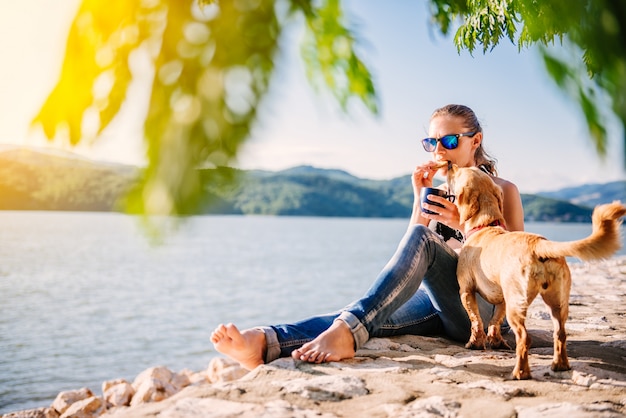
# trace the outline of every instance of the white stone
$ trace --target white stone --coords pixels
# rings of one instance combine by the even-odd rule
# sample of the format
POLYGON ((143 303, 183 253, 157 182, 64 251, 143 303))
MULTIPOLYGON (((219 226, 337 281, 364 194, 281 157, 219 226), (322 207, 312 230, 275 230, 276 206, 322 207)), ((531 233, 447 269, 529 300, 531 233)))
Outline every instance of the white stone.
POLYGON ((256 418, 260 417, 271 418, 336 418, 336 415, 305 409, 295 406, 284 400, 278 400, 269 402, 263 405, 258 404, 230 401, 212 398, 201 399, 199 398, 186 398, 180 400, 160 413, 159 418, 228 418, 232 417, 249 418, 256 418))
POLYGON ((174 373, 166 367, 162 366, 158 366, 147 369, 138 375, 133 382, 133 387, 137 390, 141 386, 144 381, 151 379, 157 380, 165 382, 170 382, 172 378, 174 373))
POLYGON ((318 376, 320 377, 294 379, 287 382, 274 382, 273 385, 283 387, 287 392, 300 394, 303 397, 319 401, 337 401, 365 395, 369 393, 364 381, 358 377, 352 376, 318 376))
POLYGON ((14 412, 3 415, 2 414, 2 418, 59 418, 59 415, 55 409, 51 408, 38 408, 34 409, 27 410, 14 412))
POLYGON ((78 390, 60 392, 52 403, 51 407, 56 410, 59 414, 63 414, 70 406, 76 402, 81 401, 94 396, 93 392, 88 388, 82 388, 78 390))
POLYGON ((196 372, 198 373, 194 373, 190 376, 189 377, 190 385, 194 385, 204 383, 208 383, 209 381, 208 377, 206 373, 207 372, 196 372))
POLYGON ((164 366, 149 368, 137 376, 133 382, 132 386, 135 392, 129 404, 132 406, 148 402, 158 402, 175 394, 190 384, 190 380, 186 373, 176 374, 164 366))
POLYGON ((200 398, 184 398, 175 403, 174 405, 162 411, 159 415, 160 418, 203 418, 236 417, 249 417, 258 416, 262 413, 262 408, 256 404, 223 400, 211 398, 204 399, 200 398))
POLYGON ((579 405, 565 402, 567 403, 551 403, 528 407, 516 407, 517 418, 559 418, 563 417, 574 418, 613 418, 622 414, 614 409, 610 403, 603 403, 588 405, 579 405))
POLYGON ((227 358, 218 357, 211 360, 207 370, 207 374, 208 378, 211 383, 224 382, 228 382, 238 380, 247 374, 248 374, 248 370, 240 366, 238 362, 232 360, 227 358))
POLYGON ((276 401, 269 402, 264 405, 265 409, 263 417, 272 418, 335 418, 336 415, 328 413, 321 413, 320 411, 316 411, 300 408, 283 400, 274 400, 276 401))
POLYGON ((173 378, 173 382, 176 386, 180 386, 182 390, 186 386, 209 382, 208 381, 208 377, 206 371, 199 372, 195 372, 189 369, 184 369, 178 372, 177 376, 173 378), (185 384, 184 379, 188 379, 185 384))
POLYGON ((414 348, 406 344, 402 344, 398 343, 386 338, 372 338, 365 343, 362 348, 368 350, 386 351, 384 350, 395 351, 408 352, 419 351, 419 349, 414 348))
POLYGON ((579 372, 575 370, 572 371, 572 376, 571 378, 573 382, 574 383, 581 386, 589 387, 598 380, 596 376, 589 374, 579 372))
POLYGON ((139 404, 151 402, 159 402, 177 393, 176 389, 170 382, 153 378, 148 378, 141 381, 130 403, 131 407, 139 404))
POLYGON ((104 382, 103 385, 103 397, 107 406, 119 407, 120 406, 126 406, 130 405, 131 400, 135 393, 134 389, 130 383, 123 379, 117 379, 119 380, 104 382))
POLYGON ((464 388, 473 389, 478 388, 486 390, 504 397, 507 400, 517 396, 524 395, 525 393, 523 389, 509 385, 484 379, 472 382, 460 384, 459 386, 464 388))
POLYGON ((179 391, 186 387, 190 385, 190 378, 185 374, 179 374, 177 373, 172 376, 170 383, 175 387, 177 391, 179 391))
POLYGON ((357 357, 352 359, 336 362, 325 363, 322 365, 312 365, 313 370, 318 369, 323 373, 324 368, 330 367, 335 369, 344 370, 358 370, 359 372, 372 373, 402 373, 409 369, 403 363, 384 357, 374 359, 361 357, 357 357))
POLYGON ((428 398, 416 400, 404 406, 392 405, 385 405, 385 406, 390 417, 399 418, 439 418, 437 417, 454 418, 459 417, 459 411, 461 407, 460 403, 456 401, 446 399, 440 396, 433 396, 428 398))
POLYGON ((78 401, 74 403, 62 414, 60 418, 92 418, 97 417, 103 414, 106 409, 103 401, 101 398, 94 396, 83 400, 78 401))

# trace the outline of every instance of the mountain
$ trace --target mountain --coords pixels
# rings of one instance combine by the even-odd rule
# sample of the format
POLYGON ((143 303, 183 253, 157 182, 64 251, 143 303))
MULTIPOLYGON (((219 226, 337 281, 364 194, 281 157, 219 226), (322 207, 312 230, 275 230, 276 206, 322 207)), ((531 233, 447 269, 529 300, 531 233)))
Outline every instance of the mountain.
MULTIPOLYGON (((322 169, 309 166, 300 166, 277 172, 257 170, 248 171, 226 168, 202 170, 201 175, 211 178, 201 213, 214 214, 247 214, 301 216, 379 217, 409 218, 413 201, 410 175, 384 180, 362 179, 342 170, 322 169), (236 177, 238 182, 226 181, 236 177)), ((78 157, 70 153, 48 153, 33 149, 13 148, 0 151, 0 210, 11 210, 122 211, 119 201, 134 184, 140 172, 136 167, 98 162, 78 157)), ((576 203, 578 201, 603 203, 618 199, 626 201, 623 181, 599 185, 582 186, 539 195, 522 194, 526 220, 537 221, 590 222, 591 208, 576 203), (593 194, 595 201, 588 198, 593 194)))
POLYGON ((209 190, 214 196, 218 196, 221 202, 216 209, 210 207, 206 210, 212 213, 223 213, 224 202, 230 202, 231 213, 270 215, 277 215, 363 217, 405 217, 409 215, 412 202, 410 194, 410 180, 408 191, 404 181, 402 186, 397 182, 360 179, 340 170, 326 170, 309 167, 297 167, 292 169, 276 172, 255 171, 243 172, 240 176, 240 185, 235 189, 224 193, 216 189, 209 190))
POLYGON ((577 205, 566 201, 539 196, 535 195, 521 194, 524 211, 524 221, 567 222, 591 222, 592 208, 577 205))
POLYGON ((55 210, 78 211, 108 211, 121 209, 116 202, 129 189, 137 174, 137 169, 129 166, 93 162, 70 153, 50 153, 28 148, 11 148, 0 152, 0 210, 55 210))
POLYGON ((560 200, 564 200, 574 204, 592 208, 599 204, 609 202, 615 200, 619 200, 626 203, 626 180, 621 180, 603 184, 589 184, 580 186, 564 188, 556 191, 537 193, 541 196, 560 200))

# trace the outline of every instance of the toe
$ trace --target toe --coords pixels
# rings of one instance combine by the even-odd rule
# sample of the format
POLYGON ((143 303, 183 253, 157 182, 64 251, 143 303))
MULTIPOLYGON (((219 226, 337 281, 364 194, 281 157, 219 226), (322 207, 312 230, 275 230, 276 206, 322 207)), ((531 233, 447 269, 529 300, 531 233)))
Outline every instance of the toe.
POLYGON ((316 359, 316 363, 321 363, 325 362, 328 357, 331 354, 329 353, 320 352, 317 357, 316 359))

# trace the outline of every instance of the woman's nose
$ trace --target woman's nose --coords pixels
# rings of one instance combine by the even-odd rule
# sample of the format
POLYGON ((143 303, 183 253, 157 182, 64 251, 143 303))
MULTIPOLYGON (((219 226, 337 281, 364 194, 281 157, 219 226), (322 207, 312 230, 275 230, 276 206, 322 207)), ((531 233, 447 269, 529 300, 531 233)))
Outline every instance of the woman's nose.
POLYGON ((442 145, 441 141, 437 141, 435 149, 435 153, 439 154, 444 153, 448 150, 442 145))

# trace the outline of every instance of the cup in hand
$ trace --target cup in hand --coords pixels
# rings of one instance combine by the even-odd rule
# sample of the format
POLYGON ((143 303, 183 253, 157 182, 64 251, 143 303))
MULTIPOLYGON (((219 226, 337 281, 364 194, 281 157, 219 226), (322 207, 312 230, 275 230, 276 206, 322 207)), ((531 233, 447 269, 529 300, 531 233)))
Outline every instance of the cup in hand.
POLYGON ((428 195, 434 195, 439 196, 454 202, 454 195, 449 195, 443 190, 435 188, 427 187, 423 187, 420 192, 420 205, 422 212, 429 214, 439 214, 437 213, 423 208, 424 203, 440 207, 444 207, 443 205, 437 202, 432 201, 428 199, 428 195))

